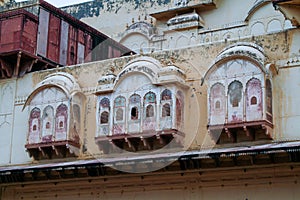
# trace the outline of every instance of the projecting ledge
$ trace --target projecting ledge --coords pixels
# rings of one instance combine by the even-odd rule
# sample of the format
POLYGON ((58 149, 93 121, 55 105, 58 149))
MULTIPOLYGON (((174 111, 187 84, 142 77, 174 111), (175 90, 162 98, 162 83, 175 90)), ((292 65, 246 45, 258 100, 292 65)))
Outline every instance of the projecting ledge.
POLYGON ((266 120, 258 120, 260 121, 238 122, 221 124, 215 125, 209 124, 208 127, 208 131, 210 135, 215 142, 217 144, 236 143, 241 142, 256 141, 267 140, 271 140, 274 138, 273 131, 273 124, 270 122, 266 120))
POLYGON ((106 136, 99 136, 95 138, 96 143, 101 151, 105 153, 119 152, 126 151, 134 152, 141 151, 150 151, 160 149, 165 147, 169 148, 178 147, 182 147, 183 145, 184 133, 174 129, 168 129, 170 130, 158 131, 150 131, 139 133, 126 134, 122 134, 106 136))
POLYGON ((48 159, 59 158, 72 157, 76 156, 79 154, 80 144, 70 140, 66 140, 64 141, 55 141, 43 143, 30 144, 26 144, 25 147, 30 156, 31 158, 32 156, 35 160, 48 159))

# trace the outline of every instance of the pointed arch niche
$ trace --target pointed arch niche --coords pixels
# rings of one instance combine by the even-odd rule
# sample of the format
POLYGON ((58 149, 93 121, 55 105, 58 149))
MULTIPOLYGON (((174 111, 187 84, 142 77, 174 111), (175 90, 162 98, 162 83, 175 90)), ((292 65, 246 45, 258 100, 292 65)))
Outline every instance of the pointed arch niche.
POLYGON ((207 85, 208 95, 208 129, 209 133, 214 140, 218 144, 263 140, 269 140, 273 138, 272 101, 272 76, 274 76, 275 69, 271 69, 273 66, 265 64, 265 56, 263 50, 257 45, 249 43, 237 43, 223 50, 217 57, 214 64, 210 68, 205 75, 203 84, 207 85))
POLYGON ((139 57, 128 63, 118 75, 108 74, 99 80, 96 94, 98 97, 98 127, 95 139, 99 149, 107 153, 113 151, 113 145, 128 151, 152 150, 159 149, 165 146, 175 137, 181 137, 177 141, 177 145, 181 147, 184 136, 184 125, 183 121, 184 99, 186 89, 184 72, 175 66, 164 66, 155 59, 148 57, 139 57), (106 111, 108 115, 108 120, 106 125, 101 123, 101 113, 106 111), (109 107, 104 108, 101 102, 106 98, 110 103, 109 107), (104 126, 108 127, 104 130, 104 126))
POLYGON ((28 122, 29 126, 27 141, 25 147, 31 156, 32 156, 37 160, 74 156, 78 155, 80 146, 80 138, 82 126, 82 115, 85 96, 80 91, 80 89, 74 78, 70 75, 66 73, 56 73, 47 76, 42 82, 40 82, 26 100, 23 110, 27 107, 29 114, 28 122))

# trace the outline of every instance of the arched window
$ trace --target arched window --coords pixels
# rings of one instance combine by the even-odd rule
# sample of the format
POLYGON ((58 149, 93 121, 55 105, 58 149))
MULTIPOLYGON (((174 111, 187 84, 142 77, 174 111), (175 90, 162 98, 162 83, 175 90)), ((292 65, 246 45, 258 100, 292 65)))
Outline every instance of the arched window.
POLYGON ((54 110, 52 106, 49 105, 44 109, 43 114, 42 121, 43 125, 42 132, 42 139, 43 141, 47 141, 52 138, 53 133, 53 129, 52 129, 54 122, 54 110))
POLYGON ((131 120, 137 120, 139 115, 138 110, 138 108, 136 107, 132 107, 131 110, 131 120))
POLYGON ((148 92, 144 97, 144 107, 145 105, 144 110, 145 116, 146 118, 150 118, 155 116, 155 109, 156 99, 156 95, 152 92, 148 92))
POLYGON ((231 82, 228 88, 229 101, 232 107, 239 107, 239 103, 241 102, 242 98, 242 87, 243 87, 241 83, 242 82, 236 81, 232 81, 234 82, 231 82))
POLYGON ((99 113, 101 113, 100 116, 100 124, 108 124, 109 120, 110 103, 110 100, 106 97, 102 99, 101 98, 100 104, 100 108, 98 109, 100 109, 99 113))
POLYGON ((103 98, 100 102, 100 108, 109 108, 110 104, 110 103, 109 99, 105 97, 106 98, 103 98))
POLYGON ((129 101, 130 117, 131 120, 138 120, 139 118, 139 112, 141 104, 141 97, 139 95, 135 94, 134 94, 130 96, 129 101))
POLYGON ((114 100, 115 116, 116 121, 120 121, 119 122, 124 120, 124 114, 125 106, 126 102, 125 97, 119 96, 114 100))
POLYGON ((149 92, 144 96, 144 100, 145 104, 154 103, 156 103, 156 96, 153 92, 149 92))
POLYGON ((170 90, 166 89, 161 93, 161 100, 171 100, 172 98, 172 96, 170 95, 172 95, 170 90))
POLYGON ((141 97, 139 95, 135 94, 131 96, 129 100, 129 103, 132 104, 140 104, 141 100, 141 97))
POLYGON ((225 108, 226 102, 225 87, 222 83, 218 82, 216 83, 215 83, 210 87, 209 96, 209 119, 211 124, 219 124, 224 123, 226 110, 225 108))
POLYGON ((106 111, 105 111, 101 113, 100 119, 100 123, 103 124, 107 124, 109 120, 109 113, 106 111))
POLYGON ((149 92, 145 94, 144 99, 144 111, 143 126, 143 130, 155 130, 157 124, 156 121, 156 94, 152 92, 149 92))
POLYGON ((148 105, 146 108, 146 118, 153 117, 154 115, 154 109, 153 105, 148 105))
POLYGON ((67 138, 67 130, 68 112, 68 107, 64 104, 60 104, 56 110, 56 114, 55 121, 56 119, 55 139, 58 140, 66 140, 67 138))
POLYGON ((123 109, 122 108, 118 108, 116 112, 116 121, 123 121, 123 117, 124 113, 123 115, 123 109))
POLYGON ((31 143, 36 143, 40 142, 40 125, 41 121, 40 116, 41 118, 41 113, 40 109, 35 107, 31 111, 29 121, 29 129, 28 142, 31 143))
POLYGON ((257 120, 262 119, 263 115, 263 111, 262 96, 263 95, 261 81, 257 78, 252 78, 247 82, 246 87, 246 92, 245 90, 246 99, 246 120, 249 121, 257 120))
POLYGON ((169 103, 165 103, 163 106, 162 111, 162 117, 166 117, 171 116, 171 112, 170 105, 169 103))
POLYGON ((35 108, 33 109, 32 110, 30 115, 30 119, 29 122, 31 128, 32 126, 32 131, 38 131, 40 122, 40 117, 41 113, 39 108, 35 108))

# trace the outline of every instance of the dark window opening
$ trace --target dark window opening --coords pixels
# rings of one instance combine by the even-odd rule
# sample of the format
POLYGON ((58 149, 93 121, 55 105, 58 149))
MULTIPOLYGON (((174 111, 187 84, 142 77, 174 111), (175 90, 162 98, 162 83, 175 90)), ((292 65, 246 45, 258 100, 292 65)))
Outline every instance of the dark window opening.
POLYGON ((64 126, 64 125, 63 121, 60 121, 59 124, 59 128, 63 128, 64 126))
POLYGON ((33 126, 32 130, 35 131, 37 130, 37 125, 33 125, 33 126))
POLYGON ((102 124, 107 124, 109 120, 109 113, 106 111, 105 111, 101 113, 100 122, 102 124))
POLYGON ((257 98, 254 96, 253 96, 250 101, 251 106, 252 105, 256 105, 257 103, 257 98))
POLYGON ((170 104, 164 104, 162 110, 162 117, 172 116, 171 115, 170 104))
POLYGON ((232 107, 239 107, 239 102, 241 102, 242 98, 242 86, 241 82, 237 81, 232 81, 234 82, 230 83, 228 92, 229 98, 230 104, 231 102, 232 107))
POLYGON ((131 120, 137 120, 138 118, 138 108, 137 107, 133 107, 131 110, 131 120))

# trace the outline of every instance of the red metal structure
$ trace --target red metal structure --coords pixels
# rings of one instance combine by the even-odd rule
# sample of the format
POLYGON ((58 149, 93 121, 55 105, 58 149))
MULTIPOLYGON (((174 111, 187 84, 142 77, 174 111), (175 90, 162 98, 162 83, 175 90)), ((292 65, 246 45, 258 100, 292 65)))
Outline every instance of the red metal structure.
POLYGON ((72 65, 81 63, 118 57, 124 55, 128 55, 131 51, 95 29, 76 19, 70 15, 42 0, 37 3, 17 8, 10 9, 0 12, 0 78, 22 77, 26 72, 36 71, 59 66, 72 65))

